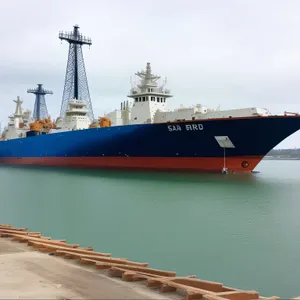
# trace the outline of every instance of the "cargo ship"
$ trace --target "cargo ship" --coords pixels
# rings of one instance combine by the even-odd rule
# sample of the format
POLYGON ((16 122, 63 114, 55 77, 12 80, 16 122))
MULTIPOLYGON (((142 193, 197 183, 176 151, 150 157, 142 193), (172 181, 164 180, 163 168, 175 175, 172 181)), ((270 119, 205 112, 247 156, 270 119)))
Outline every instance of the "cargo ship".
POLYGON ((23 110, 21 97, 15 100, 15 112, 9 118, 8 125, 3 132, 0 144, 0 163, 5 164, 59 166, 86 168, 150 170, 176 171, 219 172, 227 173, 236 172, 251 172, 269 151, 286 138, 300 129, 300 115, 294 114, 271 115, 266 109, 254 107, 228 110, 212 109, 200 104, 190 107, 183 107, 173 110, 168 110, 167 105, 172 96, 169 90, 165 88, 165 82, 158 84, 160 77, 153 74, 149 62, 146 69, 136 73, 139 79, 138 83, 132 86, 128 95, 129 101, 122 102, 119 109, 104 115, 95 121, 88 117, 87 102, 83 99, 70 99, 65 115, 54 120, 48 118, 41 120, 32 120, 30 110, 23 110))

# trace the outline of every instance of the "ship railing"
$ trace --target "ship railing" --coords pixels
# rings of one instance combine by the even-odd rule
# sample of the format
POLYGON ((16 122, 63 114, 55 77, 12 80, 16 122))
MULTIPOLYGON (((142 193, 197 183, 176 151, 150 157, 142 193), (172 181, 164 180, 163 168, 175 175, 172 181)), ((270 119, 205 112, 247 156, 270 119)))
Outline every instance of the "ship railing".
POLYGON ((159 88, 159 92, 165 94, 170 94, 170 90, 168 89, 159 88))
POLYGON ((74 32, 66 32, 60 31, 59 34, 59 38, 64 39, 70 40, 77 41, 88 44, 91 44, 92 42, 91 38, 86 37, 81 34, 77 35, 77 36, 72 33, 74 32))
POLYGON ((298 116, 300 114, 298 113, 285 111, 284 113, 285 117, 287 115, 294 115, 298 116))

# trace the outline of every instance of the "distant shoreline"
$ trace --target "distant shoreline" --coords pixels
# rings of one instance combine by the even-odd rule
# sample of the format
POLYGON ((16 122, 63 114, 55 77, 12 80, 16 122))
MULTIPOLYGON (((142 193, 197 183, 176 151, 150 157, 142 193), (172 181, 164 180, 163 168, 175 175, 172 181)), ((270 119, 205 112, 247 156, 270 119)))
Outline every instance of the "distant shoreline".
POLYGON ((300 160, 300 149, 298 148, 294 149, 273 149, 262 159, 267 160, 300 160))
POLYGON ((278 157, 270 156, 266 156, 262 159, 265 160, 300 160, 300 157, 278 157))

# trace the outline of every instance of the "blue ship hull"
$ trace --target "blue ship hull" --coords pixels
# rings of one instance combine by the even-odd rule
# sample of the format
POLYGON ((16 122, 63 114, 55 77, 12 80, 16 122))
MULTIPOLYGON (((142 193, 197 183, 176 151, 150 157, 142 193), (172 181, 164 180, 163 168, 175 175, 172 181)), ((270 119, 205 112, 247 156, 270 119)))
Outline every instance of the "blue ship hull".
POLYGON ((273 116, 271 117, 261 117, 201 120, 186 122, 132 125, 98 128, 41 135, 5 141, 0 142, 0 162, 10 164, 28 164, 103 168, 119 168, 206 171, 221 171, 225 164, 229 171, 252 171, 264 156, 278 144, 300 128, 300 116, 273 116), (215 136, 228 136, 235 147, 226 149, 224 163, 224 150, 216 140, 215 136))

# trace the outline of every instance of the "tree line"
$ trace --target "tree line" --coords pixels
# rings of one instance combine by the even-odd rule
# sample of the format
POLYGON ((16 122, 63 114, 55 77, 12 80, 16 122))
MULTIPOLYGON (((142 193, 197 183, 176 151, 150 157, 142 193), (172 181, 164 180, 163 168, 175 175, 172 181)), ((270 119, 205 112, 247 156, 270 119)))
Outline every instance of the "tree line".
POLYGON ((271 156, 281 156, 296 157, 300 157, 300 148, 298 149, 273 149, 266 155, 271 156))

